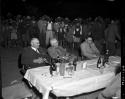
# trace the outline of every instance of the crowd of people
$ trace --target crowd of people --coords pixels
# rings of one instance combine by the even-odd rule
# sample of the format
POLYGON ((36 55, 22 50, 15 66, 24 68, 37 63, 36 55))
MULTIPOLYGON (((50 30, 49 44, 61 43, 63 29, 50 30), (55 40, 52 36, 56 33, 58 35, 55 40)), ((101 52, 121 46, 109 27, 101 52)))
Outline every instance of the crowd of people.
MULTIPOLYGON (((121 45, 120 44, 121 37, 120 36, 120 20, 113 20, 109 18, 105 18, 105 19, 101 17, 100 16, 93 19, 91 17, 86 19, 78 18, 71 20, 68 18, 66 18, 58 17, 54 19, 46 15, 45 15, 41 17, 27 16, 17 15, 17 16, 6 19, 2 19, 1 22, 1 38, 0 45, 4 47, 16 47, 18 46, 23 47, 27 47, 30 43, 31 38, 37 37, 40 41, 40 46, 42 46, 44 48, 48 48, 50 45, 50 41, 52 38, 56 38, 59 42, 59 45, 63 46, 61 47, 72 49, 79 50, 80 46, 80 45, 85 39, 88 35, 91 36, 96 46, 99 50, 101 52, 103 52, 104 48, 103 44, 104 45, 106 45, 106 49, 109 49, 111 54, 112 55, 116 54, 117 50, 119 50, 121 45)), ((119 55, 121 54, 119 53, 118 53, 119 55)))

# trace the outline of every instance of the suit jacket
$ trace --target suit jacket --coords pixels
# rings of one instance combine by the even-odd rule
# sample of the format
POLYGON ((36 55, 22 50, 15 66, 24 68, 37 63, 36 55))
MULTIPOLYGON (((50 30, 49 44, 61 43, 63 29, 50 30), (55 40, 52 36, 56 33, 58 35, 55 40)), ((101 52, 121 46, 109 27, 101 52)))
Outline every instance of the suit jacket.
POLYGON ((21 60, 21 64, 29 65, 32 69, 33 68, 40 66, 45 66, 48 64, 44 63, 39 63, 41 64, 37 63, 34 63, 33 61, 34 59, 38 59, 39 57, 48 58, 47 52, 43 49, 41 48, 38 49, 39 53, 38 53, 30 47, 26 47, 28 48, 24 48, 23 52, 22 50, 21 60))
POLYGON ((48 54, 53 58, 57 58, 59 55, 61 57, 66 55, 67 52, 60 46, 56 47, 58 48, 53 47, 49 47, 48 50, 48 54))
POLYGON ((91 48, 89 45, 86 41, 84 42, 80 45, 81 50, 81 54, 86 57, 90 59, 95 58, 95 55, 100 54, 98 49, 96 47, 94 43, 91 44, 91 48))
POLYGON ((66 51, 63 47, 59 46, 58 47, 54 48, 56 47, 49 47, 48 50, 48 55, 49 53, 50 57, 55 58, 59 58, 57 57, 61 58, 65 56, 67 56, 69 57, 65 60, 70 61, 72 61, 78 57, 66 51))

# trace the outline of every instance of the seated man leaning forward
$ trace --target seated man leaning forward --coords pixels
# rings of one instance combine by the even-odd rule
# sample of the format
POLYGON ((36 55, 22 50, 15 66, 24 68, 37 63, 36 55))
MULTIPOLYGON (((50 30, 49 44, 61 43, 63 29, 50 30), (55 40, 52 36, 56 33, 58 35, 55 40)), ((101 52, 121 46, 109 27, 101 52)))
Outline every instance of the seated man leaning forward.
POLYGON ((86 37, 85 41, 80 45, 81 53, 82 56, 84 56, 89 59, 97 58, 100 54, 99 50, 97 49, 93 41, 92 42, 92 37, 88 36, 89 37, 86 37))
POLYGON ((50 41, 51 47, 48 48, 48 53, 51 57, 56 59, 57 58, 63 59, 61 58, 63 58, 67 60, 72 61, 77 58, 76 57, 76 56, 67 52, 64 48, 58 45, 58 43, 57 39, 53 38, 55 39, 51 39, 50 41))
POLYGON ((31 66, 29 67, 34 68, 40 66, 46 66, 47 64, 45 62, 48 56, 47 53, 48 52, 44 50, 40 47, 39 46, 40 44, 38 39, 36 38, 32 38, 30 44, 32 45, 26 48, 24 48, 24 49, 21 56, 22 56, 21 59, 21 64, 31 66))

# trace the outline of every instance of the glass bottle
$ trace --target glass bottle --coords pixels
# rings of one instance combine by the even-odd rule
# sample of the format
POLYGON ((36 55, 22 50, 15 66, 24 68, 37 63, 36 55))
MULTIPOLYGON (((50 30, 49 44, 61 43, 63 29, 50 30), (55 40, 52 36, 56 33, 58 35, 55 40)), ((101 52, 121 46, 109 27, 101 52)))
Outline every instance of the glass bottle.
POLYGON ((50 68, 50 73, 53 77, 54 73, 55 71, 56 73, 56 66, 53 60, 54 59, 51 59, 50 68))
POLYGON ((97 62, 97 68, 99 68, 100 70, 101 64, 101 58, 100 56, 97 62))
POLYGON ((77 62, 78 60, 78 56, 77 58, 73 60, 74 71, 76 71, 77 62))
POLYGON ((106 64, 109 60, 109 50, 106 50, 105 59, 106 64))

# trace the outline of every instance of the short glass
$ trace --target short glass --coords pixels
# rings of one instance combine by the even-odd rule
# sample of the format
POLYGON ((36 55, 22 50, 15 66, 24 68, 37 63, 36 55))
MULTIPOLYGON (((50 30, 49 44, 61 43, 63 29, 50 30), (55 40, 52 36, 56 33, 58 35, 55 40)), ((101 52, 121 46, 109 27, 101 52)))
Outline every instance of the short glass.
POLYGON ((101 66, 99 69, 99 71, 102 75, 104 72, 104 67, 101 66))
POLYGON ((61 63, 59 67, 59 70, 60 76, 64 76, 65 72, 65 63, 61 63))
POLYGON ((73 65, 69 65, 65 68, 66 70, 66 71, 69 76, 73 75, 74 70, 74 66, 73 65))

